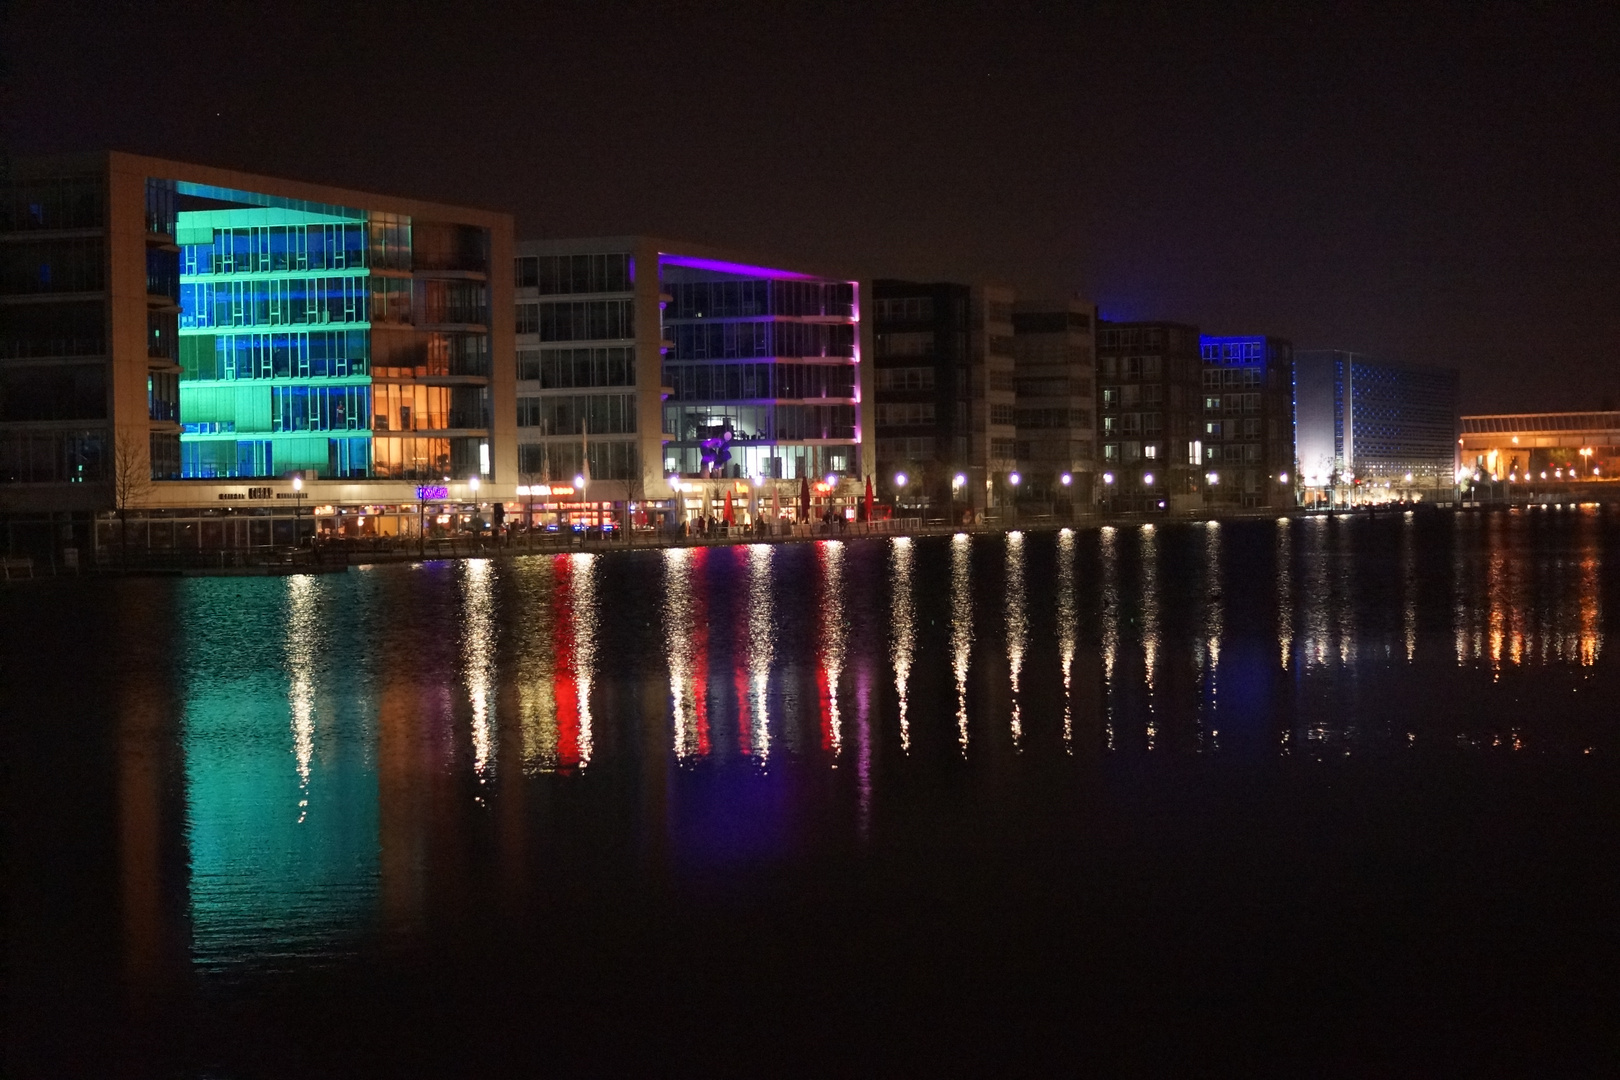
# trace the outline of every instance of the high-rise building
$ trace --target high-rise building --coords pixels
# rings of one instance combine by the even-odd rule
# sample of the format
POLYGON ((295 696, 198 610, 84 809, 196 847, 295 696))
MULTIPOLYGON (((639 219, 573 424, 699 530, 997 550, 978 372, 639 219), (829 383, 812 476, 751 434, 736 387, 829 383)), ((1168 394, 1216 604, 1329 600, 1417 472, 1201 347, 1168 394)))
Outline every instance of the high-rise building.
POLYGON ((1098 378, 1097 403, 1101 444, 1101 483, 1097 496, 1106 509, 1131 511, 1186 510, 1202 506, 1202 366, 1198 328, 1173 322, 1102 322, 1097 327, 1098 378))
POLYGON ((1339 504, 1394 498, 1448 498, 1454 487, 1459 427, 1458 373, 1452 369, 1388 363, 1361 353, 1338 350, 1299 350, 1294 353, 1299 485, 1311 501, 1327 500, 1339 504))
POLYGON ((1294 506, 1294 455, 1293 356, 1290 342, 1269 336, 1202 336, 1200 340, 1202 359, 1202 430, 1200 439, 1206 505, 1285 508, 1294 506))
POLYGON ((87 545, 96 516, 102 544, 122 522, 129 531, 120 541, 138 547, 205 549, 292 543, 295 526, 349 535, 404 532, 423 521, 420 487, 439 505, 476 503, 477 484, 512 482, 511 367, 511 330, 488 313, 510 306, 511 220, 505 215, 116 153, 14 161, 0 200, 0 497, 14 546, 87 545))
POLYGON ((1095 449, 1095 349, 1096 307, 1088 301, 1076 299, 1056 304, 1019 303, 1014 314, 1016 362, 1016 453, 1023 497, 1069 510, 1090 508, 1094 499, 1095 449))
POLYGON ((727 253, 648 236, 521 242, 516 261, 518 468, 537 522, 593 521, 635 502, 650 522, 712 511, 727 490, 748 502, 768 496, 793 505, 803 480, 814 485, 814 502, 853 504, 873 466, 863 404, 871 395, 863 354, 859 287, 854 280, 765 267, 727 253))
POLYGON ((976 511, 998 506, 1011 494, 1010 476, 1016 472, 1016 354, 1012 290, 1002 286, 881 280, 874 283, 874 352, 876 460, 885 496, 929 507, 930 513, 976 511), (906 476, 905 490, 895 491, 896 476, 906 476))

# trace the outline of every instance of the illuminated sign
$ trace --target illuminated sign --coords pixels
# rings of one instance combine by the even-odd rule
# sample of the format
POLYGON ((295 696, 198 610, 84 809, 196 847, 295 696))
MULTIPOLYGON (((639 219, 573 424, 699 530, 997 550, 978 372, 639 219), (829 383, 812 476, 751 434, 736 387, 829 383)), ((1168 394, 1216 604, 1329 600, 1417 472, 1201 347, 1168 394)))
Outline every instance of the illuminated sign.
POLYGON ((416 499, 426 501, 448 499, 448 487, 441 485, 424 485, 416 487, 416 499))

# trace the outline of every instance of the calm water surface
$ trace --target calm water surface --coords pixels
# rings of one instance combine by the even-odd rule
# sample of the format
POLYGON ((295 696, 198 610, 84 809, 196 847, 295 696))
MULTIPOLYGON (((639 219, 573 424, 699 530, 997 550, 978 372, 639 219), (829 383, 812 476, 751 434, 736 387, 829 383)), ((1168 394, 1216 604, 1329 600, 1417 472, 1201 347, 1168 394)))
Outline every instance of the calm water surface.
POLYGON ((346 1075, 808 1067, 890 1073, 935 1061, 990 1070, 1010 1054, 1071 1070, 1082 1058, 1219 1071, 1273 1062, 1420 1071, 1467 1053, 1575 1067, 1606 1058, 1619 953, 1614 612, 1620 609, 1620 515, 1573 508, 1490 514, 1430 514, 687 549, 371 567, 319 578, 94 581, 15 588, 3 594, 10 758, 12 1048, 16 1075, 346 1075))

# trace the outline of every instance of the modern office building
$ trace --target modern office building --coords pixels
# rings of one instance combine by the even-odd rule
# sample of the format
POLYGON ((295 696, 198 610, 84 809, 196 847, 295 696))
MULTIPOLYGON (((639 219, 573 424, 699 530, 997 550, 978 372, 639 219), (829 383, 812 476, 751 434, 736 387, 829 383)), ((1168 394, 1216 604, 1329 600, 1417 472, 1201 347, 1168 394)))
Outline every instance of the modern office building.
POLYGON ((345 534, 407 532, 450 513, 471 509, 515 480, 511 364, 511 329, 488 314, 510 306, 511 220, 505 215, 115 153, 13 162, 0 195, 0 501, 11 548, 84 547, 127 523, 121 544, 194 550, 292 543, 296 526, 345 534))
POLYGON ((1204 498, 1207 506, 1228 506, 1285 508, 1294 506, 1295 458, 1292 345, 1286 340, 1265 336, 1200 336, 1202 363, 1202 430, 1197 444, 1204 468, 1204 498))
POLYGON ((635 236, 522 242, 516 258, 516 387, 517 461, 525 498, 535 523, 596 522, 636 504, 638 519, 652 522, 714 512, 727 493, 759 510, 763 499, 796 506, 803 481, 812 485, 814 503, 853 506, 875 466, 862 403, 871 397, 857 281, 763 266, 731 254, 674 241, 635 236))
POLYGON ((1458 478, 1477 492, 1496 484, 1490 495, 1508 498, 1515 494, 1570 490, 1593 491, 1620 479, 1620 411, 1476 415, 1460 417, 1458 478))
POLYGON ((1101 446, 1099 501, 1106 509, 1131 511, 1192 510, 1202 506, 1202 368, 1199 333, 1195 327, 1172 322, 1100 322, 1097 327, 1097 401, 1101 446))
POLYGON ((876 465, 885 497, 927 508, 928 513, 980 511, 1001 505, 1013 489, 1008 479, 1016 472, 1016 352, 1013 321, 1014 291, 1000 285, 879 280, 873 284, 876 465), (907 478, 902 491, 894 488, 897 475, 907 478))
POLYGON ((1020 473, 1022 498, 1048 504, 1067 512, 1091 509, 1094 497, 1096 437, 1095 391, 1096 381, 1096 306, 1089 301, 1074 299, 1055 304, 1021 303, 1015 308, 1016 456, 1020 473))
POLYGON ((1295 353, 1295 412, 1299 487, 1306 502, 1342 505, 1399 498, 1449 499, 1457 470, 1459 380, 1456 370, 1385 362, 1361 353, 1338 350, 1300 350, 1295 353))

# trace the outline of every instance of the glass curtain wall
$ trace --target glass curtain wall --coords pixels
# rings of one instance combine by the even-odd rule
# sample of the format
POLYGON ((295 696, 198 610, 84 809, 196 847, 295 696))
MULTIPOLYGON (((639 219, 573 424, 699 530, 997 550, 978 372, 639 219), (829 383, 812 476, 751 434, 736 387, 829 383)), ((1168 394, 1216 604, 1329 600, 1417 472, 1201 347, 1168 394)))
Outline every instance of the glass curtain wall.
POLYGON ((825 281, 705 260, 663 256, 660 267, 662 289, 670 298, 663 310, 663 337, 670 344, 664 357, 664 384, 673 390, 664 408, 664 429, 676 438, 665 446, 664 471, 689 476, 796 479, 859 471, 858 334, 854 287, 850 282, 825 281))

